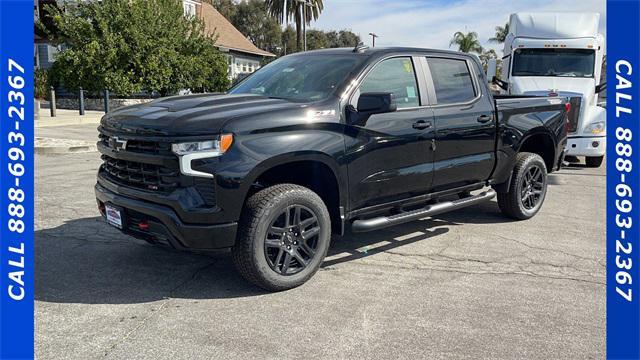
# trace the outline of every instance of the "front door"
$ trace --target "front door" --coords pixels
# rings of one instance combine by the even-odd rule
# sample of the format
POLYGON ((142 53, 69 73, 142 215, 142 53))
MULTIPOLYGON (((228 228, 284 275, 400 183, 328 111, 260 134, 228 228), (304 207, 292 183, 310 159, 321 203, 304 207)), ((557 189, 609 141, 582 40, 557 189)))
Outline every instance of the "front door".
POLYGON ((493 169, 495 160, 496 122, 492 100, 482 93, 478 86, 480 79, 477 75, 479 70, 476 64, 464 58, 448 58, 428 57, 427 62, 427 71, 432 79, 431 90, 436 132, 436 144, 434 168, 433 191, 439 191, 480 182, 488 179, 493 169))
POLYGON ((431 185, 433 174, 433 153, 431 149, 434 132, 432 109, 421 106, 421 95, 416 77, 416 68, 411 57, 397 57, 384 60, 376 65, 366 76, 350 101, 356 107, 359 94, 371 92, 393 93, 399 110, 391 113, 372 115, 364 126, 349 126, 348 130, 353 136, 347 136, 348 169, 350 188, 351 206, 352 210, 405 198, 426 193, 431 185))

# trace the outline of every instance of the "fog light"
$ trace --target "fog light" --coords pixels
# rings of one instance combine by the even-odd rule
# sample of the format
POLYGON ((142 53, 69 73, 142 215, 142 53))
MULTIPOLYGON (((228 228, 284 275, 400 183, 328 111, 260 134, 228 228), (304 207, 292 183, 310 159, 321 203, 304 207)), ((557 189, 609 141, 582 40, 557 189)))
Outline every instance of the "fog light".
POLYGON ((592 147, 595 148, 597 148, 599 146, 599 142, 597 141, 593 141, 592 143, 592 147))
POLYGON ((98 204, 98 209, 101 215, 104 216, 105 216, 105 206, 102 202, 98 201, 97 206, 98 204))

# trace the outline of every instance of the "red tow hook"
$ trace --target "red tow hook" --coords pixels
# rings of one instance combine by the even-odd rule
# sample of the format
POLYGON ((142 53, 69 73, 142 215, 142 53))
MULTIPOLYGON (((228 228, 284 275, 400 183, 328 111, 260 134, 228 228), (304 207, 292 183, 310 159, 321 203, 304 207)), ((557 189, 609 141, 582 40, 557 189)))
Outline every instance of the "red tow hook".
POLYGON ((149 223, 145 221, 141 221, 143 222, 138 223, 138 227, 141 231, 145 231, 145 232, 149 230, 149 223))

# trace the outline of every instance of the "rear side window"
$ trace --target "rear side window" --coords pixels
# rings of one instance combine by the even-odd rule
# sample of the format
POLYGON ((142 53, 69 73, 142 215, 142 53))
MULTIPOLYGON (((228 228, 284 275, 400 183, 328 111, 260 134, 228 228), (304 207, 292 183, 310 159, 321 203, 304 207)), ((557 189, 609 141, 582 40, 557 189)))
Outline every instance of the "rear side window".
POLYGON ((395 99, 399 108, 415 107, 419 106, 419 96, 414 68, 410 57, 402 57, 385 60, 378 64, 366 77, 359 87, 359 93, 378 92, 393 93, 395 99))
POLYGON ((437 104, 445 104, 460 103, 470 101, 476 97, 476 92, 474 88, 472 79, 466 61, 462 60, 437 58, 427 58, 430 71, 434 84, 437 101, 437 104))

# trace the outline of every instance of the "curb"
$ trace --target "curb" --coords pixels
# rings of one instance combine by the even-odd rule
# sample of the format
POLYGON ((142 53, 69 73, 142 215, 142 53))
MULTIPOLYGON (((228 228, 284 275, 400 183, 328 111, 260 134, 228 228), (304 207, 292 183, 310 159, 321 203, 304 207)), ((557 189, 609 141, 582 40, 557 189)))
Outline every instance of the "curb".
POLYGON ((38 120, 34 122, 34 128, 55 127, 61 126, 82 125, 91 124, 100 125, 100 118, 94 119, 90 118, 88 119, 76 119, 68 120, 64 119, 58 120, 38 120))
POLYGON ((34 147, 35 154, 44 155, 59 155, 73 153, 97 152, 97 145, 82 145, 80 146, 38 146, 34 147))

